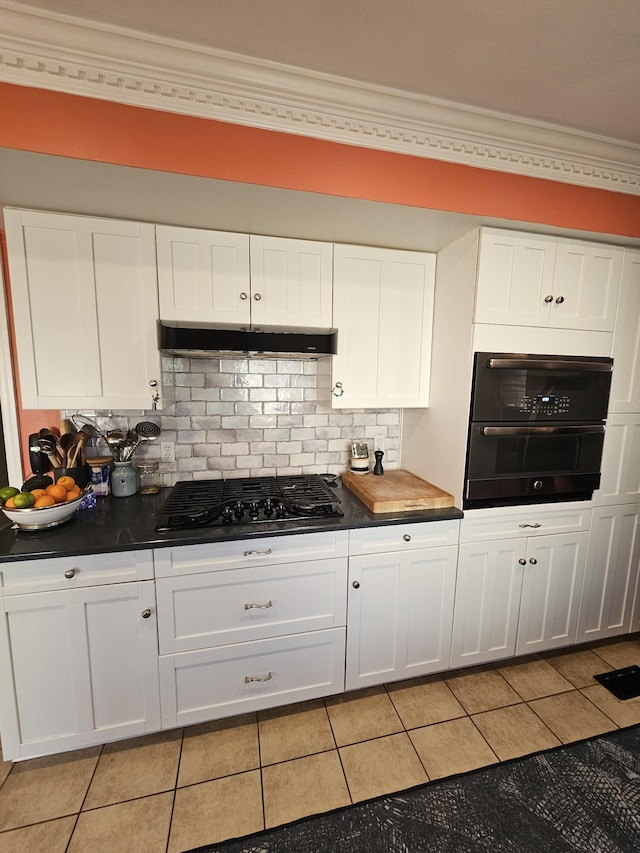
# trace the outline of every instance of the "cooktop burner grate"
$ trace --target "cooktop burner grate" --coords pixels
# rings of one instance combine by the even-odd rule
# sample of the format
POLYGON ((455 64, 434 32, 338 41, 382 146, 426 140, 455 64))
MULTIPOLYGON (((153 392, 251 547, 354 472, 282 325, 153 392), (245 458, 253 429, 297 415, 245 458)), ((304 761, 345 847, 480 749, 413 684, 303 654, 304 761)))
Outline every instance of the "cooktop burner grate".
POLYGON ((161 510, 155 528, 157 532, 205 527, 271 522, 343 516, 340 503, 334 492, 320 475, 293 475, 289 476, 222 480, 180 481, 176 483, 161 510))

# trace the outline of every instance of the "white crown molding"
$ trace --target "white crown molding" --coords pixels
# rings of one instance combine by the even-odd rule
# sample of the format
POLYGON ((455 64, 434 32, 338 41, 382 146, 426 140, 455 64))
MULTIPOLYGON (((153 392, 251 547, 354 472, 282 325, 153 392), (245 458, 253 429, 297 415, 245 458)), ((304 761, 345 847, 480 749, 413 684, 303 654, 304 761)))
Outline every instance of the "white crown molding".
POLYGON ((636 195, 640 195, 640 146, 502 114, 463 106, 215 50, 25 7, 10 0, 0 0, 0 81, 305 136, 342 143, 636 195))

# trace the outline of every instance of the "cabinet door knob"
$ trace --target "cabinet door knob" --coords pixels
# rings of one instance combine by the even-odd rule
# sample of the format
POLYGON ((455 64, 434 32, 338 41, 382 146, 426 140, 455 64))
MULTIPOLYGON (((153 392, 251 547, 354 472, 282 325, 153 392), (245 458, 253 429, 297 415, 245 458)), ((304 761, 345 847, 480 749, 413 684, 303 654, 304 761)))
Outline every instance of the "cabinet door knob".
POLYGON ((340 382, 336 382, 333 387, 332 392, 333 396, 337 397, 341 397, 344 393, 344 389, 342 383, 340 382))
POLYGON ((72 579, 75 575, 76 573, 76 569, 71 568, 73 569, 69 569, 64 572, 64 577, 68 579, 72 579))
POLYGON ((550 294, 545 297, 544 301, 548 304, 552 302, 553 302, 553 295, 550 294))
POLYGON ((352 583, 352 587, 355 589, 359 589, 360 587, 360 583, 357 581, 353 581, 352 583))
POLYGON ((141 614, 142 618, 146 619, 150 618, 151 614, 151 609, 147 608, 148 609, 143 610, 141 614))
POLYGON ((529 562, 533 565, 537 565, 537 559, 533 558, 530 558, 529 562))
POLYGON ((406 542, 410 542, 411 540, 411 536, 408 534, 404 534, 403 536, 403 540, 406 542))
POLYGON ((557 304, 561 304, 565 301, 563 296, 559 296, 555 300, 557 304))
POLYGON ((239 298, 244 301, 245 300, 248 298, 248 294, 246 292, 242 292, 239 294, 239 298))
POLYGON ((522 558, 520 558, 518 562, 519 562, 519 564, 523 566, 526 565, 526 559, 522 558))
POLYGON ((255 293, 253 297, 255 301, 260 301, 262 297, 260 293, 255 293))

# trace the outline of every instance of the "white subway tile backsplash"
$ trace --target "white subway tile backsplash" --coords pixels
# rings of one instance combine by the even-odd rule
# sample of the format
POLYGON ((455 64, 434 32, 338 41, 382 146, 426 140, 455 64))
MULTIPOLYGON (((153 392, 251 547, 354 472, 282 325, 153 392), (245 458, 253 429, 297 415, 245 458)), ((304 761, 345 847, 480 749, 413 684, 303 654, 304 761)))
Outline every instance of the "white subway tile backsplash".
POLYGON ((332 410, 320 399, 327 382, 329 363, 290 359, 236 358, 185 358, 163 356, 163 382, 174 389, 175 402, 159 412, 87 412, 102 430, 133 427, 139 420, 151 420, 162 428, 161 440, 140 443, 134 459, 160 459, 162 441, 175 443, 175 463, 159 462, 164 485, 173 485, 177 480, 248 476, 267 476, 309 473, 340 473, 349 467, 351 442, 355 440, 368 442, 372 454, 375 439, 381 435, 385 445, 384 466, 398 467, 401 425, 401 410, 332 410))

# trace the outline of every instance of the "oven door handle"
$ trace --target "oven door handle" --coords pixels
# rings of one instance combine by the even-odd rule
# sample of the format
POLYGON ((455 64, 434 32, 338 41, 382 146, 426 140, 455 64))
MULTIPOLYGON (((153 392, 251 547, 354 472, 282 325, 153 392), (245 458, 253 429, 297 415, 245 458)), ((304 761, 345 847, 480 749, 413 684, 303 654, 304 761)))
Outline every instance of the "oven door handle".
POLYGON ((488 426, 482 427, 480 431, 483 436, 540 436, 574 434, 603 434, 605 431, 605 425, 592 425, 556 426, 543 425, 545 426, 488 426))
POLYGON ((586 362, 568 359, 528 359, 501 357, 488 358, 487 367, 493 369, 539 369, 552 371, 557 370, 570 370, 574 372, 612 372, 612 365, 610 361, 590 361, 586 362))

